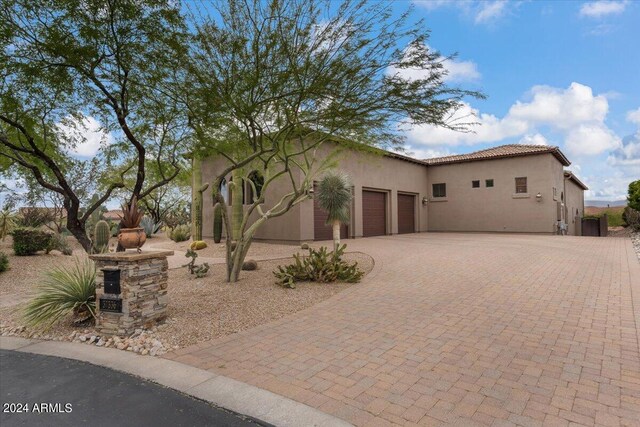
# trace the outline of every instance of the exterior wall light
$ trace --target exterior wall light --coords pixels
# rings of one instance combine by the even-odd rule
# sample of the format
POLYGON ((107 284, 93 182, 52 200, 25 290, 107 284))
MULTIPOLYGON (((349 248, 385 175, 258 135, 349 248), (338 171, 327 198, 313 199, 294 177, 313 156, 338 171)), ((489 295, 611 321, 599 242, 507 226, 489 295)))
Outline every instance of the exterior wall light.
POLYGON ((425 195, 422 199, 422 204, 425 205, 428 203, 428 199, 425 195))
POLYGON ((543 201, 542 200, 542 195, 539 191, 536 195, 536 200, 539 202, 543 201))

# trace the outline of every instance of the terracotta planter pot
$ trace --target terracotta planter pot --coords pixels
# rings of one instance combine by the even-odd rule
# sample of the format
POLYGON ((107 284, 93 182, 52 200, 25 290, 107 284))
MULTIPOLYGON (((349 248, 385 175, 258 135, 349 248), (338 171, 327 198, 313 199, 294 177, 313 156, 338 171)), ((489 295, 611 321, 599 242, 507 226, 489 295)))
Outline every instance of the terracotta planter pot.
POLYGON ((132 249, 134 248, 139 249, 145 243, 146 239, 146 235, 143 228, 123 228, 118 235, 118 241, 120 245, 126 249, 132 249))

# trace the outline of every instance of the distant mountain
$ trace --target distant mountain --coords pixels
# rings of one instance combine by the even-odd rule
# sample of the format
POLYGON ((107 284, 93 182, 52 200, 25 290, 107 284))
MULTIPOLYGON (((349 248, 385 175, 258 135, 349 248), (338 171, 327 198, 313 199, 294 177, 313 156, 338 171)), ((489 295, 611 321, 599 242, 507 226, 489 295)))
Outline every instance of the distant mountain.
POLYGON ((626 200, 610 201, 585 200, 585 206, 602 207, 608 207, 606 206, 615 207, 624 206, 628 205, 626 200))

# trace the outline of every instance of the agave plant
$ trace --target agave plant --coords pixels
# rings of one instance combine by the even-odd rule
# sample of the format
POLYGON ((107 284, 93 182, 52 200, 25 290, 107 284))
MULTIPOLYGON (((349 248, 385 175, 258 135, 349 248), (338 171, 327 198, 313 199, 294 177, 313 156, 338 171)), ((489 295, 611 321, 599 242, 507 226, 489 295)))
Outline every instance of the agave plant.
POLYGON ((122 204, 123 215, 121 216, 121 220, 122 228, 138 228, 143 217, 143 211, 138 208, 137 202, 137 198, 134 196, 131 202, 122 204))
POLYGON ((319 182, 317 188, 316 197, 321 208, 328 213, 326 224, 331 225, 333 229, 334 251, 336 254, 340 243, 340 225, 349 222, 349 213, 352 197, 350 181, 346 174, 332 172, 326 174, 319 182))
POLYGON ((75 321, 83 321, 95 316, 95 284, 96 272, 94 264, 88 259, 81 260, 76 259, 74 266, 70 268, 66 267, 60 267, 46 273, 44 281, 38 285, 35 297, 29 301, 25 309, 24 316, 26 321, 30 326, 47 329, 60 320, 70 315, 74 316, 75 321))

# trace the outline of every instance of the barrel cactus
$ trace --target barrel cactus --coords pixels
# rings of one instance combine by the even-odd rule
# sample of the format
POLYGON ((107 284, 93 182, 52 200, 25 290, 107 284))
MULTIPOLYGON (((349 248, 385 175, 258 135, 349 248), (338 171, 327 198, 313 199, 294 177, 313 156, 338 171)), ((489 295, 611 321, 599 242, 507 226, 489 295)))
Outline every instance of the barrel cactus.
POLYGON ((105 220, 101 220, 96 223, 94 230, 94 238, 93 245, 94 251, 99 252, 103 252, 108 246, 111 233, 110 226, 105 220))
POLYGON ((216 204, 214 208, 214 214, 213 231, 214 243, 220 243, 222 235, 222 207, 220 204, 216 204))
POLYGON ((200 250, 206 248, 207 246, 206 242, 201 240, 196 240, 198 241, 193 241, 190 246, 191 249, 194 250, 200 250))

